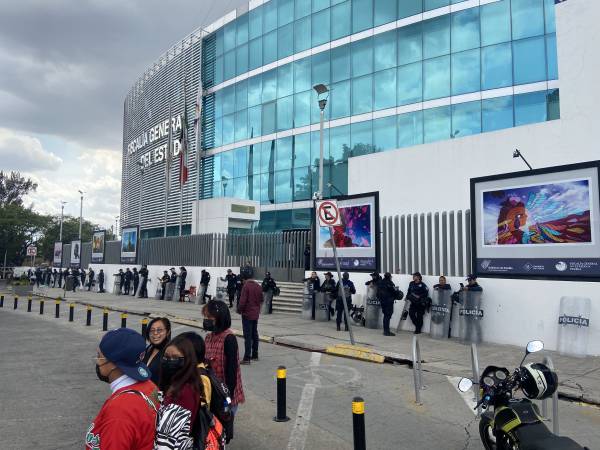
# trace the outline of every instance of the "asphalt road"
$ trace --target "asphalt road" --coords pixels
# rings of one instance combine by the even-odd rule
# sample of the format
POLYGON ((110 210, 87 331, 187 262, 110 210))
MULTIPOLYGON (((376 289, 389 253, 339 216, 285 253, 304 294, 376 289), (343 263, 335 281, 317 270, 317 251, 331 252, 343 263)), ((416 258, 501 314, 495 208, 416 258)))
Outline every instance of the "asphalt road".
MULTIPOLYGON (((244 449, 352 449, 351 401, 354 396, 363 396, 366 407, 367 445, 368 449, 481 449, 474 415, 446 376, 430 373, 423 374, 427 388, 423 393, 423 406, 415 405, 411 371, 404 366, 378 365, 261 343, 259 362, 243 368, 243 380, 247 402, 240 408, 236 423, 236 437, 228 449, 244 449), (275 370, 281 364, 288 368, 288 414, 292 420, 285 423, 275 423, 275 370)), ((92 327, 85 327, 85 310, 78 307, 73 324, 68 322, 66 311, 61 311, 61 318, 54 319, 54 303, 46 302, 46 313, 41 317, 36 305, 33 313, 26 313, 22 304, 16 312, 8 302, 0 312, 0 449, 82 449, 85 431, 109 393, 108 386, 97 380, 92 362, 101 334, 100 314, 95 310, 92 327)), ((593 448, 600 440, 600 413, 598 409, 561 402, 561 430, 593 448)), ((111 313, 109 328, 120 326, 120 315, 111 313)), ((129 316, 128 325, 139 329, 139 319, 129 316)), ((173 336, 191 329, 184 326, 174 326, 173 336)))

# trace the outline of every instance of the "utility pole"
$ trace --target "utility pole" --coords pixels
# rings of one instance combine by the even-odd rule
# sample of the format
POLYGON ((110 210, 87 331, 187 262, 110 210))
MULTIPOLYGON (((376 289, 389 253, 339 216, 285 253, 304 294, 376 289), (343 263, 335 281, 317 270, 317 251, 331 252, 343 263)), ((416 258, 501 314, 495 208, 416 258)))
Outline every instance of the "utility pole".
POLYGON ((323 98, 319 98, 318 103, 320 111, 320 148, 319 171, 319 179, 318 192, 314 194, 315 200, 319 200, 323 198, 323 179, 324 151, 324 110, 327 104, 328 96, 329 89, 323 84, 318 84, 313 87, 319 97, 322 97, 324 94, 328 94, 323 98))
POLYGON ((64 205, 68 202, 62 201, 61 202, 61 211, 60 226, 59 237, 59 241, 62 242, 63 230, 64 211, 64 205))
POLYGON ((78 191, 80 194, 80 214, 79 233, 79 239, 81 242, 82 232, 82 221, 83 201, 83 196, 84 192, 82 190, 78 190, 78 191))

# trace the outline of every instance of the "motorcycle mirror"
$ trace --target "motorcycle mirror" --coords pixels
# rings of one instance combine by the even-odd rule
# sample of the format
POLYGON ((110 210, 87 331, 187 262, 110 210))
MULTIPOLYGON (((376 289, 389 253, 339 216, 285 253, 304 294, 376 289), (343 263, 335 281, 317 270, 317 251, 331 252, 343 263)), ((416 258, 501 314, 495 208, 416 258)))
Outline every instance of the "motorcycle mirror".
POLYGON ((458 388, 460 392, 466 392, 473 387, 473 381, 467 378, 463 378, 459 381, 458 386, 458 388))
POLYGON ((538 352, 542 350, 543 350, 544 346, 543 342, 539 340, 533 340, 535 341, 531 341, 528 343, 526 348, 527 354, 532 353, 538 352))

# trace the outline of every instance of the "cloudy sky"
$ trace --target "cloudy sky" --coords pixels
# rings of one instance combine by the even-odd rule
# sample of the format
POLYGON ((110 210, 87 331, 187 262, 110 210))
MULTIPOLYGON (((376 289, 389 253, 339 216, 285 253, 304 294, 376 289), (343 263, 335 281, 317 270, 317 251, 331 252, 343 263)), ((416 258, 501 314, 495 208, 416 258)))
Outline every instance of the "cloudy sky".
POLYGON ((79 216, 79 189, 85 192, 84 217, 106 228, 112 225, 119 212, 120 196, 123 101, 130 87, 149 65, 173 44, 198 27, 210 23, 241 4, 242 0, 21 0, 0 0, 0 169, 6 171, 15 170, 35 180, 40 187, 28 200, 38 212, 54 214, 60 213, 60 200, 68 201, 64 213, 79 216))

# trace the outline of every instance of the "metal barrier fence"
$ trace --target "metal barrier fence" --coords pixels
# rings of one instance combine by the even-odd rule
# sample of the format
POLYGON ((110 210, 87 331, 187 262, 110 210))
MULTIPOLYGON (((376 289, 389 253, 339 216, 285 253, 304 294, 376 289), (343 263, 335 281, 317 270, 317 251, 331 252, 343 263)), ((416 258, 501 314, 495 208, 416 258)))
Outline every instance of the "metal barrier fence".
POLYGON ((382 237, 381 242, 382 272, 409 274, 418 271, 425 275, 434 275, 463 276, 471 272, 471 230, 470 226, 471 214, 470 210, 449 211, 387 216, 381 217, 381 229, 382 237))

